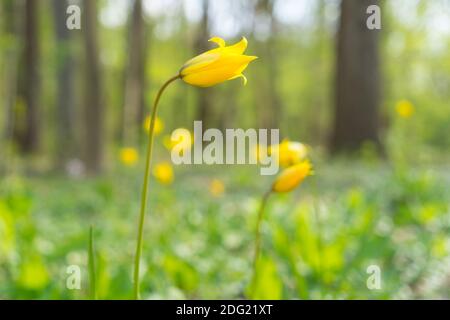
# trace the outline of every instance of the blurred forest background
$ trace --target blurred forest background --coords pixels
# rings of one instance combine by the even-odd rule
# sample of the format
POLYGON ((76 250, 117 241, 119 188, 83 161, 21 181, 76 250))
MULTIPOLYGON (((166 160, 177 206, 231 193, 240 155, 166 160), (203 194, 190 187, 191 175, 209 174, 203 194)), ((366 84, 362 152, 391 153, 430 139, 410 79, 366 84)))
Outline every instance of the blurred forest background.
POLYGON ((239 79, 202 90, 180 82, 170 87, 161 102, 155 160, 162 174, 155 173, 144 250, 145 262, 142 285, 145 298, 243 298, 248 280, 255 216, 261 194, 269 187, 273 177, 260 177, 257 166, 170 166, 170 152, 165 148, 167 136, 179 126, 192 130, 194 120, 203 120, 203 127, 228 128, 280 128, 281 137, 309 144, 316 174, 292 194, 280 196, 270 202, 264 230, 264 280, 254 298, 450 298, 450 170, 450 1, 446 0, 232 0, 228 1, 196 0, 0 0, 0 298, 87 298, 86 262, 87 235, 89 224, 95 228, 99 297, 104 298, 130 298, 132 262, 146 139, 145 120, 158 88, 190 58, 213 47, 208 38, 221 35, 230 44, 245 36, 250 44, 246 53, 260 57, 245 72, 249 82, 245 88, 239 79), (78 264, 84 272, 81 290, 66 289, 66 267, 78 264), (373 263, 381 267, 383 283, 381 290, 368 290, 366 268, 373 263), (381 7, 382 30, 366 29, 367 7, 374 3, 381 7), (81 30, 69 30, 65 24, 71 14, 65 12, 70 4, 81 7, 81 30))

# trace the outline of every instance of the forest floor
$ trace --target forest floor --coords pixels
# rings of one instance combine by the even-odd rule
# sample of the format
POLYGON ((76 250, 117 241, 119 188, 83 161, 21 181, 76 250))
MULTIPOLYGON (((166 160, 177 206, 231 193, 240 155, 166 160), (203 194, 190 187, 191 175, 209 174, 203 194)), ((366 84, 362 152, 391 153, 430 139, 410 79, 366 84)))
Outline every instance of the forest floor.
MULTIPOLYGON (((341 162, 331 164, 316 163, 314 176, 310 177, 293 193, 286 195, 273 195, 266 210, 263 231, 263 253, 259 271, 263 280, 252 297, 278 299, 365 298, 450 298, 450 244, 449 240, 450 216, 450 174, 447 168, 394 168, 384 163, 341 162), (372 273, 369 265, 380 271, 380 289, 367 286, 372 273)), ((131 297, 132 268, 139 206, 142 168, 122 168, 98 178, 70 178, 58 176, 8 177, 0 181, 0 298, 72 299, 88 297, 87 261, 88 229, 91 224, 94 228, 98 294, 100 298, 126 299, 131 297), (68 289, 69 266, 79 266, 82 278, 80 290, 68 289)), ((269 188, 273 177, 261 176, 256 166, 221 166, 220 170, 205 166, 175 168, 175 181, 167 187, 152 180, 150 204, 146 221, 142 274, 143 298, 245 298, 250 277, 256 214, 262 194, 269 188), (224 189, 210 189, 213 180, 223 185, 224 189)))

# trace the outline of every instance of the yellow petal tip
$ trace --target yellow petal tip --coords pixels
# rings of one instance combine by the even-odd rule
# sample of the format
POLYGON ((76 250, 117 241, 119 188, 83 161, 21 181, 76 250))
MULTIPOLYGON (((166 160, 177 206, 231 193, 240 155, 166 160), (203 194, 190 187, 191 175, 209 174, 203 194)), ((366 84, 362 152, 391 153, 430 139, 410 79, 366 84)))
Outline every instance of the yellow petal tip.
POLYGON ((245 36, 242 36, 241 41, 240 39, 240 44, 241 42, 244 46, 244 48, 247 48, 248 42, 245 36))
POLYGON ((225 43, 224 39, 223 39, 219 37, 213 37, 208 40, 209 42, 213 42, 217 44, 220 47, 225 47, 225 43))
POLYGON ((243 80, 243 84, 245 87, 247 83, 247 79, 242 73, 241 76, 243 80))

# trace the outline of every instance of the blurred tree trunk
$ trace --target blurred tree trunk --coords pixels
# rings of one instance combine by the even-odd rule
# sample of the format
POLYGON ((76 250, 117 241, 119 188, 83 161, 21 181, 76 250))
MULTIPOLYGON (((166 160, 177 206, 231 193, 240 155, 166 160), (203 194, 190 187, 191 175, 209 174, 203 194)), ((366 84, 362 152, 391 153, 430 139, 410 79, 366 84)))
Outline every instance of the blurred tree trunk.
POLYGON ((142 124, 144 120, 146 108, 145 103, 145 91, 146 85, 145 81, 146 59, 146 40, 145 25, 142 8, 142 0, 135 0, 130 18, 129 33, 129 37, 128 64, 126 74, 125 96, 123 110, 123 143, 126 145, 133 145, 137 143, 137 136, 141 136, 142 128, 142 124))
POLYGON ((85 148, 85 162, 88 173, 93 174, 97 173, 101 170, 103 143, 103 108, 101 78, 98 49, 97 30, 97 2, 90 0, 84 0, 84 20, 85 24, 83 30, 84 34, 85 56, 85 62, 86 66, 85 75, 85 119, 86 129, 84 142, 85 148))
MULTIPOLYGON (((198 104, 196 120, 201 120, 204 127, 211 127, 212 125, 213 110, 214 88, 200 88, 196 90, 198 91, 197 98, 198 104)), ((194 45, 195 55, 199 54, 210 49, 207 41, 210 37, 209 32, 209 0, 202 0, 202 8, 203 12, 201 21, 199 29, 197 33, 194 45)))
MULTIPOLYGON (((330 92, 333 92, 333 88, 314 85, 308 90, 312 95, 312 99, 305 111, 298 115, 295 120, 294 127, 305 118, 312 119, 303 125, 306 132, 302 132, 302 136, 307 136, 309 141, 315 144, 326 144, 330 135, 329 128, 330 118, 332 98, 330 92)), ((310 67, 309 71, 317 83, 328 83, 329 64, 332 59, 332 47, 330 47, 333 35, 331 35, 326 25, 326 0, 318 0, 316 10, 314 14, 317 22, 315 27, 313 44, 309 53, 307 65, 310 67)))
POLYGON ((57 164, 59 168, 63 168, 65 163, 74 155, 76 144, 74 130, 74 123, 76 119, 74 112, 74 103, 73 82, 74 64, 71 45, 71 33, 66 25, 67 16, 66 11, 68 5, 66 0, 53 0, 53 4, 55 25, 55 33, 58 50, 57 61, 57 85, 58 87, 56 109, 57 107, 57 164))
MULTIPOLYGON (((192 108, 188 108, 190 107, 189 98, 190 94, 197 94, 189 86, 184 85, 178 87, 180 88, 176 91, 177 93, 176 98, 174 102, 177 108, 171 108, 171 113, 174 127, 185 127, 189 121, 191 121, 193 116, 191 112, 192 108)), ((190 25, 186 18, 185 11, 187 9, 186 5, 188 5, 183 1, 179 1, 179 5, 177 14, 180 16, 180 26, 181 30, 188 30, 190 25)), ((191 40, 184 33, 180 33, 176 39, 177 43, 186 47, 192 46, 191 40)), ((191 55, 189 52, 189 56, 191 55)))
POLYGON ((218 121, 219 129, 223 131, 228 128, 236 127, 236 123, 237 105, 238 101, 237 100, 236 92, 238 92, 238 86, 242 86, 242 82, 241 84, 239 79, 228 84, 228 87, 225 88, 225 94, 227 98, 220 104, 221 108, 220 117, 218 121))
POLYGON ((12 150, 12 144, 14 136, 14 127, 15 120, 14 107, 16 104, 18 81, 18 62, 20 55, 20 40, 21 30, 19 16, 23 9, 23 4, 17 1, 11 0, 6 0, 2 2, 2 13, 0 21, 3 23, 2 28, 6 37, 10 40, 4 49, 4 58, 1 62, 0 69, 3 70, 0 95, 4 97, 1 101, 4 103, 3 112, 4 110, 2 128, 1 126, 2 145, 0 145, 0 150, 4 150, 4 161, 2 161, 0 170, 8 172, 11 164, 12 150))
POLYGON ((16 121, 21 122, 14 127, 14 134, 22 152, 29 154, 37 151, 39 144, 40 137, 39 112, 39 96, 40 88, 39 65, 39 25, 38 21, 39 7, 39 0, 25 0, 24 25, 23 62, 21 66, 18 97, 23 101, 23 110, 16 110, 16 121))
POLYGON ((335 113, 333 133, 331 139, 331 149, 335 152, 346 150, 356 150, 366 142, 372 142, 379 149, 381 148, 378 134, 379 124, 378 115, 380 100, 380 79, 378 46, 379 40, 379 30, 369 30, 366 25, 367 15, 366 10, 369 5, 379 4, 379 0, 342 0, 341 5, 341 15, 337 43, 337 56, 335 98, 335 113))
POLYGON ((277 47, 278 25, 277 19, 274 16, 274 8, 276 1, 274 0, 258 0, 256 8, 256 14, 263 17, 264 21, 268 21, 270 28, 266 38, 264 42, 262 42, 260 51, 263 52, 264 58, 266 62, 263 69, 264 75, 258 80, 258 92, 256 96, 259 100, 257 105, 266 106, 263 111, 259 112, 260 117, 259 121, 262 128, 279 128, 281 131, 282 107, 282 101, 277 88, 279 79, 278 74, 278 64, 277 47))

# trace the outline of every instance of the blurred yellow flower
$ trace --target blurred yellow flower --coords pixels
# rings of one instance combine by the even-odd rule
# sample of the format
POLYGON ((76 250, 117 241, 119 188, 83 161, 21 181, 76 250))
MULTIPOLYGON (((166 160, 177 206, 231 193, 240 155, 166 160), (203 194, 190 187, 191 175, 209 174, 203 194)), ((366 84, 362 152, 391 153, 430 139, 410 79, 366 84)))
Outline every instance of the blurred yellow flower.
POLYGON ((24 261, 20 266, 18 282, 20 285, 28 289, 35 290, 42 290, 50 281, 50 276, 48 270, 44 264, 39 256, 35 256, 31 258, 24 261))
POLYGON ((123 164, 127 166, 134 166, 138 161, 139 157, 138 152, 135 148, 127 147, 125 148, 121 148, 120 153, 120 159, 123 164))
POLYGON ((272 186, 272 192, 288 192, 292 190, 300 184, 307 176, 312 174, 312 168, 311 164, 307 159, 297 164, 289 167, 283 170, 279 176, 277 177, 272 186))
POLYGON ((210 184, 209 189, 210 189, 210 193, 215 197, 220 197, 225 191, 225 186, 223 182, 221 180, 217 179, 213 179, 210 184))
POLYGON ((285 167, 291 166, 298 163, 306 158, 307 154, 308 154, 308 150, 307 146, 299 142, 290 141, 286 139, 278 145, 272 146, 269 151, 271 155, 278 155, 279 162, 280 166, 285 167))
MULTIPOLYGON (((154 134, 156 135, 160 134, 163 130, 164 128, 164 124, 162 120, 158 117, 155 118, 154 130, 154 134)), ((148 132, 150 128, 150 123, 151 117, 149 116, 147 116, 144 121, 144 125, 143 126, 145 131, 148 132)))
POLYGON ((410 101, 406 100, 401 100, 397 102, 396 107, 396 111, 399 116, 403 118, 408 118, 412 116, 414 114, 415 110, 414 106, 413 105, 410 101))
POLYGON ((227 46, 222 38, 216 37, 212 37, 209 41, 216 43, 218 47, 203 53, 187 61, 181 69, 179 74, 182 80, 187 83, 195 86, 204 87, 208 87, 229 80, 237 78, 244 78, 244 86, 247 80, 242 73, 251 61, 258 58, 255 56, 248 56, 243 54, 247 46, 247 41, 244 36, 240 42, 233 45, 227 46))
POLYGON ((193 144, 194 136, 188 129, 182 128, 176 128, 172 133, 172 135, 168 135, 164 136, 163 141, 164 146, 170 151, 171 150, 177 145, 179 146, 181 150, 186 150, 190 149, 193 144), (176 139, 172 139, 173 136, 176 139))
POLYGON ((156 164, 153 171, 153 174, 158 181, 163 184, 168 185, 172 183, 174 179, 174 176, 173 169, 170 163, 166 162, 162 162, 157 164, 156 164))

